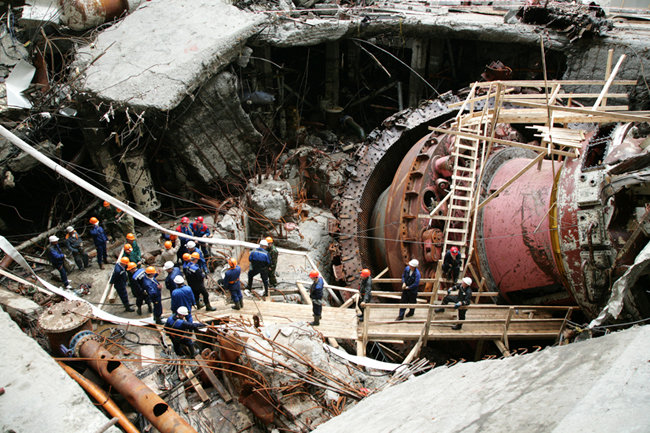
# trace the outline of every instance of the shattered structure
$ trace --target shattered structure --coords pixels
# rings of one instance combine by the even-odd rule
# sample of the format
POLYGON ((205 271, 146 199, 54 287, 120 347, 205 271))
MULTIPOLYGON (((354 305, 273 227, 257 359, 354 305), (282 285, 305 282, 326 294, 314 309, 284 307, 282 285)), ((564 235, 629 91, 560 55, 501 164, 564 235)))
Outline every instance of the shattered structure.
MULTIPOLYGON (((56 362, 32 344, 8 373, 19 377, 0 384, 0 408, 18 412, 5 399, 46 395, 27 379, 33 362, 47 364, 72 404, 69 431, 254 432, 340 431, 340 425, 368 409, 377 430, 468 429, 506 415, 503 408, 467 414, 430 414, 431 407, 395 426, 385 422, 382 396, 391 386, 415 396, 439 394, 428 377, 462 382, 470 369, 479 383, 481 369, 507 382, 505 367, 528 373, 547 362, 557 366, 558 386, 539 389, 541 394, 565 393, 585 346, 598 353, 599 342, 522 357, 440 369, 411 381, 439 364, 510 357, 549 345, 561 345, 646 321, 650 316, 650 163, 650 90, 646 71, 650 70, 648 11, 629 4, 564 2, 459 0, 342 2, 324 1, 28 0, 4 3, 0 57, 0 233, 0 305, 56 362), (163 320, 174 314, 165 264, 190 238, 204 254, 207 287, 214 311, 188 304, 197 330, 164 327, 148 314, 119 304, 111 272, 119 272, 127 233, 136 239, 143 256, 128 264, 141 272, 152 266, 160 283, 163 320), (473 292, 465 321, 456 316, 457 305, 439 305, 442 298, 455 282, 442 274, 442 259, 452 246, 464 257, 459 277, 471 276, 473 292), (256 280, 246 288, 250 251, 269 236, 278 249, 280 259, 267 297, 256 280), (416 304, 402 305, 399 291, 406 262, 417 258, 422 277, 416 304), (108 270, 96 258, 88 220, 97 216, 108 235, 108 270), (309 278, 313 269, 325 280, 321 321, 313 327, 309 278), (233 257, 241 269, 243 304, 235 303, 222 280, 233 257), (66 279, 48 253, 50 237, 59 237, 73 292, 56 287, 66 279), (76 228, 90 263, 77 271, 65 239, 76 228), (373 280, 372 302, 358 306, 360 270, 370 269, 373 280), (183 232, 181 218, 207 225, 209 237, 183 232), (106 421, 90 406, 71 380, 77 381, 107 416, 106 421), (171 347, 179 337, 190 347, 180 356, 171 347), (415 312, 404 321, 393 319, 401 306, 415 312)), ((613 347, 606 356, 621 367, 640 362, 641 356, 614 357, 615 347, 638 343, 645 331, 634 331, 599 347, 613 347)), ((573 428, 586 403, 572 410, 541 414, 558 429, 573 428)), ((649 395, 636 387, 621 387, 639 402, 627 412, 637 417, 649 395)), ((597 377, 589 377, 571 392, 581 395, 603 390, 597 377)), ((3 429, 19 432, 20 413, 0 421, 3 429)), ((515 429, 532 422, 527 412, 508 425, 515 429)), ((596 371, 610 382, 610 373, 586 365, 575 371, 596 371)), ((521 390, 538 376, 522 374, 521 390)), ((2 364, 15 362, 8 351, 2 364)), ((640 363, 637 377, 648 376, 640 363)))

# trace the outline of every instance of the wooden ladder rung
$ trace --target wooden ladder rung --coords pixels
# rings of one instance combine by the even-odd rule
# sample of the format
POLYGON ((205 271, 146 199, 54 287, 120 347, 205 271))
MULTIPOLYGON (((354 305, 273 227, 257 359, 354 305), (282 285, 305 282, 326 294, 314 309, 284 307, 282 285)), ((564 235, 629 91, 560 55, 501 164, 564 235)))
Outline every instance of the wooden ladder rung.
POLYGON ((474 178, 473 177, 469 177, 454 175, 452 175, 452 179, 454 180, 463 181, 473 182, 474 178))

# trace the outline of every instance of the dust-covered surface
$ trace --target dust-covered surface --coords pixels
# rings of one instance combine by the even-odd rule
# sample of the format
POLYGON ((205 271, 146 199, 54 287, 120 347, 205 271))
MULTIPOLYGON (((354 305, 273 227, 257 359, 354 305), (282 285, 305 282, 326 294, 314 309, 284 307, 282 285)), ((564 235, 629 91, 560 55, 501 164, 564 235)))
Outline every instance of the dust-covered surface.
MULTIPOLYGON (((108 420, 86 395, 82 389, 35 341, 24 334, 5 312, 0 312, 0 325, 3 335, 3 347, 0 357, 0 387, 4 387, 5 391, 4 395, 0 395, 0 430, 4 432, 27 433, 42 431, 56 432, 83 433, 98 431, 108 420)), ((105 432, 118 433, 120 429, 112 427, 105 432)))
POLYGON ((563 346, 549 348, 537 353, 502 359, 460 364, 450 368, 442 367, 365 399, 352 409, 316 429, 318 433, 349 431, 362 432, 494 432, 515 431, 538 432, 648 432, 650 424, 650 367, 649 326, 642 326, 595 339, 563 346))
POLYGON ((236 56, 239 45, 254 33, 258 25, 266 19, 265 15, 244 12, 222 1, 199 0, 190 2, 178 0, 160 0, 153 2, 147 2, 119 23, 102 32, 94 43, 79 50, 77 58, 79 69, 83 71, 84 81, 83 89, 104 99, 141 107, 155 107, 162 110, 174 108, 186 95, 201 84, 202 80, 210 76, 226 65, 236 56))

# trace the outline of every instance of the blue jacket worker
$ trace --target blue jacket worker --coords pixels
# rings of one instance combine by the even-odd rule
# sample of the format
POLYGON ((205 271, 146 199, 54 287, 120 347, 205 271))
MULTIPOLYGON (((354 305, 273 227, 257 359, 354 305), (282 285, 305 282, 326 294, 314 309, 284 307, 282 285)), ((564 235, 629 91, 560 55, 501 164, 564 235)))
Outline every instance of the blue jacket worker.
POLYGON ((89 221, 93 226, 90 231, 90 234, 93 239, 97 252, 97 260, 100 269, 103 269, 103 265, 104 263, 108 264, 107 255, 107 250, 106 245, 108 238, 104 230, 99 224, 99 220, 95 217, 91 217, 89 221))
POLYGON ((59 238, 54 235, 49 237, 50 246, 48 250, 48 257, 54 268, 58 270, 60 275, 61 280, 66 289, 72 289, 70 282, 67 277, 67 273, 64 266, 65 256, 61 249, 60 245, 58 244, 59 238))
POLYGON ((173 280, 178 276, 182 276, 183 275, 179 268, 174 266, 174 263, 171 261, 166 261, 163 266, 163 270, 167 272, 167 276, 165 279, 165 285, 171 294, 176 289, 176 285, 173 280))
MULTIPOLYGON (((402 291, 400 303, 405 304, 413 304, 417 302, 417 294, 421 276, 418 269, 419 263, 417 259, 411 259, 405 269, 402 276, 402 291)), ((406 309, 402 307, 396 320, 403 320, 406 309)), ((413 316, 415 310, 412 307, 406 315, 406 317, 413 316)))
POLYGON ((161 286, 155 278, 157 274, 155 267, 149 265, 145 270, 145 277, 143 280, 143 285, 153 305, 153 318, 156 324, 162 324, 162 311, 161 286))
POLYGON ((233 309, 238 310, 243 307, 243 296, 242 296, 240 280, 241 268, 237 264, 236 258, 232 257, 228 259, 229 268, 224 272, 224 278, 218 281, 219 284, 224 287, 230 292, 232 301, 234 304, 233 309))
POLYGON ((165 330, 172 342, 175 353, 180 356, 187 355, 185 356, 193 357, 195 353, 193 341, 191 337, 191 331, 207 326, 205 324, 199 323, 193 323, 187 320, 186 317, 189 313, 186 307, 182 306, 176 310, 176 313, 168 318, 165 324, 165 330))
POLYGON ((138 267, 138 265, 134 262, 129 262, 126 269, 130 273, 129 284, 133 295, 136 300, 137 314, 142 315, 142 305, 146 303, 148 308, 149 313, 152 313, 152 306, 147 293, 143 285, 145 273, 144 269, 138 267))
POLYGON ((199 257, 198 263, 202 270, 205 275, 208 275, 209 273, 206 260, 204 255, 201 250, 196 248, 196 243, 193 241, 188 241, 186 245, 187 251, 192 256, 195 252, 198 253, 199 257))
POLYGON ((112 274, 109 282, 114 286, 124 306, 126 312, 134 312, 133 308, 130 306, 127 292, 126 287, 128 283, 129 275, 126 269, 130 261, 127 257, 122 257, 118 263, 116 264, 112 274))
POLYGON ((198 251, 194 251, 191 255, 190 263, 186 269, 186 274, 188 283, 193 290, 196 301, 197 309, 203 308, 199 299, 202 295, 206 307, 206 311, 213 311, 216 309, 210 305, 209 295, 204 283, 205 275, 199 263, 200 258, 200 254, 198 251))
POLYGON ((178 287, 171 293, 171 311, 177 311, 179 307, 186 307, 188 311, 186 315, 189 322, 194 322, 191 314, 192 306, 196 304, 196 301, 191 287, 185 284, 185 281, 182 275, 177 275, 174 280, 174 284, 178 287))
POLYGON ((253 277, 259 274, 262 280, 264 288, 263 296, 268 296, 269 280, 268 273, 271 263, 270 258, 266 250, 268 246, 268 243, 265 239, 261 240, 258 248, 250 252, 249 257, 250 267, 248 273, 248 282, 247 289, 252 290, 253 277))
MULTIPOLYGON (((193 233, 194 237, 210 237, 210 231, 208 227, 204 222, 204 218, 202 216, 198 216, 193 223, 190 224, 190 228, 193 233)), ((211 256, 209 246, 204 242, 199 242, 199 246, 205 258, 211 256)))
POLYGON ((323 299, 323 295, 324 281, 317 270, 312 270, 309 275, 313 282, 310 288, 310 297, 312 302, 313 310, 314 321, 309 324, 315 326, 319 326, 322 312, 323 299))
POLYGON ((77 232, 72 226, 67 226, 66 231, 65 244, 72 254, 75 262, 79 270, 83 270, 84 268, 88 267, 89 262, 89 258, 88 254, 84 250, 83 242, 77 232))

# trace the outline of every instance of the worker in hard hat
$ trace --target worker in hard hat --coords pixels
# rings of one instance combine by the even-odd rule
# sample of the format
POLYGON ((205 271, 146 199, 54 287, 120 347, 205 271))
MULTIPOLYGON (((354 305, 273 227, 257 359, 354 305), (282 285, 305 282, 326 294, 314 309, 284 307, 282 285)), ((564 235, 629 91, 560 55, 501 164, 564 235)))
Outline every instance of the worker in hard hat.
POLYGON ((456 283, 459 275, 462 264, 462 256, 458 247, 452 246, 446 253, 444 259, 442 269, 444 276, 449 279, 452 283, 456 283))
POLYGON ((174 247, 172 240, 166 240, 163 245, 163 250, 160 255, 158 260, 161 265, 163 265, 168 262, 177 262, 177 252, 180 247, 174 247))
POLYGON ((195 252, 199 255, 198 263, 206 277, 209 273, 206 261, 202 251, 198 249, 196 243, 193 241, 188 241, 186 245, 187 251, 192 256, 195 252))
POLYGON ((116 264, 110 279, 109 283, 113 285, 122 302, 126 312, 133 312, 134 310, 130 305, 126 288, 129 276, 127 272, 126 268, 130 261, 128 257, 122 257, 116 264))
MULTIPOLYGON (((181 217, 181 223, 176 227, 176 231, 190 236, 194 236, 189 226, 190 221, 188 217, 181 217)), ((184 253, 188 252, 187 251, 186 245, 189 239, 185 237, 179 236, 180 241, 180 245, 177 254, 177 261, 179 262, 183 261, 181 259, 184 253)))
POLYGON ((172 293, 176 289, 176 285, 174 282, 175 276, 183 276, 183 274, 179 268, 175 266, 172 261, 166 261, 163 266, 163 270, 167 272, 167 275, 165 279, 165 285, 168 290, 172 293))
POLYGON ((242 296, 240 280, 241 269, 237 262, 236 258, 232 257, 228 259, 228 268, 224 274, 224 278, 219 280, 218 283, 230 292, 232 301, 234 305, 232 309, 238 310, 243 307, 243 296, 242 296))
POLYGON ((206 325, 201 323, 192 323, 186 319, 189 312, 187 308, 183 306, 177 308, 175 313, 166 320, 165 326, 165 330, 172 342, 175 353, 180 356, 187 355, 185 356, 194 357, 195 353, 192 337, 192 331, 201 328, 206 327, 206 325))
MULTIPOLYGON (((190 224, 190 228, 194 236, 199 238, 204 237, 210 237, 210 231, 208 227, 204 222, 204 218, 201 216, 197 216, 195 221, 190 224)), ((199 242, 199 247, 202 252, 204 257, 211 257, 209 245, 203 242, 199 242)))
POLYGON ((186 307, 188 311, 186 315, 189 322, 194 322, 191 314, 192 306, 196 304, 196 300, 193 292, 190 286, 186 285, 184 277, 180 274, 175 276, 173 282, 177 286, 171 293, 171 310, 176 312, 179 307, 186 307))
POLYGON ((107 255, 107 249, 106 245, 108 238, 103 228, 99 224, 99 220, 95 217, 91 217, 89 221, 93 226, 90 230, 90 234, 93 239, 96 248, 97 254, 97 260, 100 269, 103 269, 103 263, 108 264, 107 255))
MULTIPOLYGON (((447 295, 443 299, 441 304, 445 305, 449 303, 454 303, 454 308, 458 310, 458 320, 465 320, 466 314, 466 309, 461 307, 470 305, 471 301, 472 291, 471 287, 472 283, 472 279, 469 277, 464 277, 461 282, 456 284, 448 289, 447 295), (450 291, 458 291, 458 295, 451 295, 450 291)), ((455 330, 459 330, 462 328, 462 324, 458 323, 451 328, 455 330)), ((437 313, 444 312, 444 308, 438 308, 434 310, 437 313)))
POLYGON ((249 257, 250 267, 248 273, 248 282, 247 289, 252 290, 253 277, 259 274, 262 280, 264 288, 263 296, 268 296, 269 281, 268 274, 270 263, 270 258, 267 251, 268 245, 267 239, 262 239, 258 248, 250 252, 249 257))
POLYGON ((145 270, 145 277, 143 280, 143 285, 153 305, 153 318, 156 324, 162 324, 161 315, 162 317, 161 284, 156 280, 157 272, 154 266, 148 266, 145 270))
POLYGON ((187 271, 188 267, 191 263, 191 255, 188 253, 184 253, 182 256, 182 264, 180 268, 180 269, 187 280, 187 275, 188 275, 187 271))
POLYGON ((267 252, 269 256, 270 261, 269 272, 268 270, 269 278, 269 283, 270 287, 274 289, 277 285, 276 271, 279 253, 278 250, 274 244, 273 238, 269 236, 265 239, 268 244, 267 252))
POLYGON ((135 221, 133 217, 120 209, 116 209, 115 222, 117 229, 121 234, 122 236, 126 236, 130 233, 135 233, 135 221))
POLYGON ((134 262, 129 262, 126 268, 131 277, 128 280, 131 292, 136 300, 137 314, 142 315, 142 305, 147 303, 148 312, 152 314, 152 305, 147 292, 146 291, 144 285, 145 270, 141 268, 134 262))
POLYGON ((67 274, 65 267, 65 255, 62 251, 60 245, 58 244, 59 238, 54 235, 49 237, 50 245, 48 249, 48 257, 53 267, 59 271, 60 276, 62 283, 66 289, 72 289, 71 283, 68 279, 67 274))
MULTIPOLYGON (((418 269, 419 263, 418 259, 411 259, 405 269, 402 276, 402 290, 400 303, 405 304, 413 304, 417 302, 417 294, 421 275, 418 269)), ((406 308, 400 308, 398 317, 395 320, 403 320, 405 315, 406 308)), ((406 315, 406 317, 414 316, 413 315, 415 311, 412 307, 406 315)))
POLYGON ((140 264, 142 261, 142 257, 141 250, 136 239, 135 235, 132 233, 127 233, 125 237, 128 244, 130 244, 133 250, 130 256, 131 261, 140 264))
POLYGON ((120 236, 117 236, 118 231, 117 226, 115 222, 116 211, 114 207, 107 201, 103 201, 102 205, 98 208, 96 214, 98 218, 102 225, 107 237, 110 235, 112 239, 116 239, 120 236))
POLYGON ((362 269, 360 274, 359 295, 357 299, 357 306, 361 312, 358 316, 360 322, 363 322, 364 318, 364 305, 371 302, 372 282, 371 273, 369 269, 362 269))
POLYGON ((79 270, 84 270, 89 264, 89 255, 85 252, 83 242, 76 230, 71 226, 66 227, 66 232, 65 242, 66 246, 70 251, 77 266, 79 270))
POLYGON ((319 326, 322 313, 323 297, 324 281, 317 270, 312 270, 309 274, 310 279, 312 280, 312 284, 310 288, 310 298, 312 302, 312 307, 314 320, 308 324, 315 326, 319 326))
POLYGON ((123 247, 122 256, 124 257, 128 257, 130 261, 135 261, 133 262, 138 263, 139 262, 134 259, 133 248, 130 243, 126 243, 123 247))
POLYGON ((216 309, 210 305, 209 295, 205 287, 204 279, 206 275, 204 273, 199 263, 200 255, 200 251, 194 251, 191 255, 190 262, 186 269, 187 281, 194 293, 196 301, 197 309, 204 307, 201 303, 200 298, 202 295, 206 307, 206 311, 213 311, 216 309))

